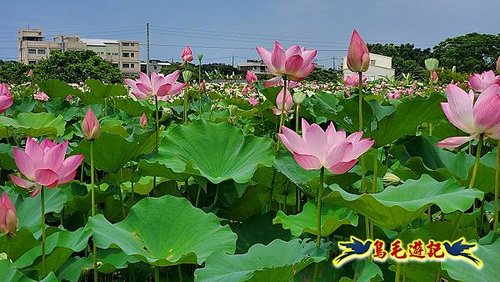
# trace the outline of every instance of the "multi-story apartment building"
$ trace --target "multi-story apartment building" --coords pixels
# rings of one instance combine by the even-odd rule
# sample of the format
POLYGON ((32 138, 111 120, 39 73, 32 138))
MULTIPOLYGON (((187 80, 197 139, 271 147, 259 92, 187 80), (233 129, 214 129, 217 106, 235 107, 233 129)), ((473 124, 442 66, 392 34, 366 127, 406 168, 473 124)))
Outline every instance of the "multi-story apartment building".
POLYGON ((125 74, 136 74, 140 72, 140 45, 139 41, 124 40, 90 39, 81 38, 76 35, 59 35, 55 37, 53 41, 46 41, 43 31, 38 29, 23 29, 18 32, 18 61, 25 64, 34 64, 48 56, 50 52, 55 50, 68 51, 72 51, 91 50, 95 52, 104 59, 110 62, 121 70, 125 74))
POLYGON ((266 66, 262 60, 248 60, 244 63, 242 63, 237 66, 237 70, 245 71, 249 70, 255 73, 256 74, 268 74, 270 73, 266 66))
MULTIPOLYGON (((370 53, 370 62, 368 70, 364 73, 369 81, 373 81, 382 78, 386 77, 391 78, 395 76, 395 71, 392 67, 392 57, 385 56, 377 54, 370 53)), ((353 74, 347 67, 347 60, 345 56, 343 59, 343 69, 342 67, 344 78, 353 74)))

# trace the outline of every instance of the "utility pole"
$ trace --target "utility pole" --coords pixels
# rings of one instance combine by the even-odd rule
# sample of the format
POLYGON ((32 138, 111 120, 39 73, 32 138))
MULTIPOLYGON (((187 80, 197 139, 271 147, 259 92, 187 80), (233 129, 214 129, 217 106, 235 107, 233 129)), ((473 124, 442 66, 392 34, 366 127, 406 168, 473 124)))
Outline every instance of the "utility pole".
POLYGON ((335 57, 332 57, 332 69, 335 70, 335 57))
POLYGON ((234 67, 234 53, 231 58, 231 66, 234 67))
POLYGON ((149 23, 146 23, 146 30, 147 44, 146 49, 147 47, 147 57, 146 68, 148 76, 150 75, 150 30, 149 23))

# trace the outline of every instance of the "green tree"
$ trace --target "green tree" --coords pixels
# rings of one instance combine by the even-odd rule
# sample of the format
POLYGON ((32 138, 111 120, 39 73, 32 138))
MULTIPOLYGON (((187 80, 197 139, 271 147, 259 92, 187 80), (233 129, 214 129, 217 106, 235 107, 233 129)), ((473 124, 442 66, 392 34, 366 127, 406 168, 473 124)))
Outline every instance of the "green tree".
POLYGON ((95 79, 110 83, 120 83, 123 79, 123 75, 119 69, 115 67, 109 62, 103 59, 93 51, 89 50, 82 51, 67 51, 63 52, 59 51, 52 51, 49 57, 41 61, 35 65, 35 77, 38 79, 58 79, 70 83, 78 83, 83 82, 88 79, 95 79))
POLYGON ((331 69, 315 68, 305 80, 308 81, 314 81, 320 83, 333 82, 339 80, 340 77, 342 77, 340 71, 338 70, 331 69))
POLYGON ((425 79, 427 76, 424 61, 432 55, 430 48, 423 49, 417 48, 412 44, 409 43, 397 45, 393 44, 368 44, 370 52, 386 56, 392 57, 393 61, 393 67, 395 70, 396 76, 399 77, 403 74, 410 73, 414 78, 425 79))
POLYGON ((0 60, 0 82, 4 82, 10 84, 21 84, 29 81, 29 77, 27 76, 28 72, 32 66, 27 65, 14 61, 4 61, 0 60))
POLYGON ((440 65, 446 68, 451 68, 455 65, 457 71, 466 73, 481 72, 491 70, 495 68, 495 60, 500 54, 500 35, 473 33, 468 34, 446 39, 438 44, 434 48, 434 57, 439 58, 440 65))
MULTIPOLYGON (((230 65, 219 63, 213 63, 209 64, 203 64, 201 69, 203 78, 207 80, 207 74, 212 74, 213 79, 219 79, 224 78, 228 76, 235 75, 235 79, 243 79, 245 74, 245 73, 230 65)), ((181 63, 172 63, 171 65, 162 67, 160 72, 165 75, 173 72, 176 70, 189 70, 192 72, 192 76, 191 80, 196 81, 198 80, 198 65, 192 64, 187 64, 181 65, 181 63)), ((182 77, 179 79, 182 80, 182 77)))

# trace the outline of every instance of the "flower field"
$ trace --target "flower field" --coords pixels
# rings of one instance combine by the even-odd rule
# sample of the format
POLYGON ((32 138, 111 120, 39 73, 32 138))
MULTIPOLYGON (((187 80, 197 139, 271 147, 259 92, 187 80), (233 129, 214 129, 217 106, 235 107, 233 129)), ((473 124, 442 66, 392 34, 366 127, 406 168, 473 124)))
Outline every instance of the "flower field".
MULTIPOLYGON (((423 82, 411 79, 370 81, 362 74, 369 69, 370 53, 361 36, 355 30, 348 45, 347 66, 354 74, 340 81, 322 83, 303 81, 314 70, 317 51, 295 45, 287 48, 276 41, 272 50, 257 46, 256 51, 272 75, 272 79, 261 79, 249 70, 244 81, 211 82, 202 78, 201 67, 198 81, 192 78, 193 73, 182 68, 169 74, 152 73, 125 79, 123 84, 108 84, 92 79, 74 86, 55 79, 40 80, 31 72, 29 84, 0 85, 0 189, 0 281, 496 281, 500 257, 500 245, 498 221, 500 176, 500 76, 493 71, 471 75, 469 80, 440 85, 437 60, 426 61, 429 79, 423 82)), ((180 54, 184 65, 197 60, 188 46, 180 54)), ((496 71, 500 73, 500 57, 496 71)))

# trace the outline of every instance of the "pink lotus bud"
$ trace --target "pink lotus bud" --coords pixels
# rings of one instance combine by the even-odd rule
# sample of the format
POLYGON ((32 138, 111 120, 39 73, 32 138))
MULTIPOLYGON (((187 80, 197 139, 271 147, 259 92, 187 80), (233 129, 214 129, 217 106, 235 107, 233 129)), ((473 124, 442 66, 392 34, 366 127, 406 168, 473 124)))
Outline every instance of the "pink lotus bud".
POLYGON ((0 114, 6 111, 13 103, 13 98, 8 88, 7 84, 3 83, 1 84, 0 85, 0 114))
POLYGON ((28 77, 33 77, 33 69, 30 69, 27 74, 28 77))
POLYGON ((251 85, 256 82, 258 81, 258 79, 255 73, 249 70, 247 70, 246 75, 246 80, 249 85, 251 85))
POLYGON ((438 75, 436 71, 432 71, 431 74, 431 79, 433 83, 437 83, 439 79, 438 75))
POLYGON ((205 81, 202 81, 200 85, 200 90, 202 93, 206 92, 206 85, 205 81))
POLYGON ((187 46, 183 48, 181 55, 182 60, 185 62, 189 62, 193 61, 193 54, 191 48, 188 46, 187 46))
POLYGON ((369 51, 366 44, 356 30, 353 30, 352 36, 350 42, 348 50, 347 61, 347 65, 349 69, 353 72, 366 72, 368 69, 370 61, 369 51))
POLYGON ((82 122, 82 131, 86 140, 93 140, 98 138, 100 134, 100 127, 99 122, 96 117, 93 111, 89 108, 86 113, 84 118, 82 122))
POLYGON ((0 198, 0 232, 9 235, 14 235, 17 229, 18 221, 15 207, 12 202, 8 195, 4 192, 0 198))
POLYGON ((260 103, 259 99, 255 97, 250 97, 249 99, 248 97, 248 101, 253 107, 254 105, 254 107, 260 103))
POLYGON ((148 124, 148 120, 146 115, 144 114, 146 113, 143 113, 140 119, 140 122, 139 123, 142 128, 145 128, 148 124))
POLYGON ((276 101, 276 108, 271 109, 275 115, 281 115, 282 110, 284 110, 286 114, 287 113, 293 112, 293 108, 292 110, 294 104, 293 99, 290 93, 289 89, 287 89, 286 94, 284 88, 282 88, 282 89, 277 96, 276 101), (285 95, 285 104, 283 104, 283 95, 285 95))
POLYGON ((246 84, 242 89, 242 94, 243 96, 247 96, 248 92, 248 88, 246 84))

